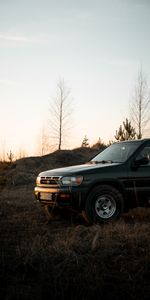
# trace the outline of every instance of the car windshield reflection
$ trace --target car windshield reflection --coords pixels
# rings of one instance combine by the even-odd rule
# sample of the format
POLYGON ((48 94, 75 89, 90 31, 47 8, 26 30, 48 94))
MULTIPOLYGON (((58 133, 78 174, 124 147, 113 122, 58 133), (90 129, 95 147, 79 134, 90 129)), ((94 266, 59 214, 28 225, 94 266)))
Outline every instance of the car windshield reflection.
POLYGON ((115 143, 107 148, 92 159, 91 162, 92 163, 98 164, 99 163, 123 163, 131 156, 138 146, 139 144, 135 142, 134 143, 130 142, 117 142, 119 143, 115 143))

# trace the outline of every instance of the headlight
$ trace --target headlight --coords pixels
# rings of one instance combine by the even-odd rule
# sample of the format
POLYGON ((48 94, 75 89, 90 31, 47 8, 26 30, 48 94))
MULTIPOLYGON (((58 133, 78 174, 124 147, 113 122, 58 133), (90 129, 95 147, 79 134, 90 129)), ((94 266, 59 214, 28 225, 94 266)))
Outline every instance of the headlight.
POLYGON ((36 179, 36 183, 37 185, 41 183, 40 182, 41 179, 39 175, 36 179))
POLYGON ((68 176, 66 177, 62 177, 61 181, 62 185, 73 186, 77 186, 81 184, 83 180, 83 176, 68 176))

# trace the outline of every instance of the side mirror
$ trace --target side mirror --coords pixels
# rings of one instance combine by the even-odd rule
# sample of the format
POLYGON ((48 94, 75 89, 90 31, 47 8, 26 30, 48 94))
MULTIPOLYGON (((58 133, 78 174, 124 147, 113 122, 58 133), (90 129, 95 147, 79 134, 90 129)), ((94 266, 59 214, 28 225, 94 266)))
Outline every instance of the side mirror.
POLYGON ((149 159, 146 157, 142 157, 144 158, 137 159, 134 161, 134 165, 138 167, 138 166, 143 165, 147 165, 149 163, 149 159))

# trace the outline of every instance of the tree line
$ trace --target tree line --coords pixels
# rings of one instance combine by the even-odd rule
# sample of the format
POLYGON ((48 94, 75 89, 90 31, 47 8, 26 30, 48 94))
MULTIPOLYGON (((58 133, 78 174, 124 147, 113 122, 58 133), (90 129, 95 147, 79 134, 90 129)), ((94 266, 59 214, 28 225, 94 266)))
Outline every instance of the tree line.
MULTIPOLYGON (((130 117, 127 117, 119 127, 114 136, 115 140, 113 141, 119 141, 137 139, 141 139, 145 134, 148 129, 147 127, 150 123, 150 92, 147 83, 147 79, 143 72, 141 67, 138 74, 134 89, 134 93, 131 101, 130 102, 130 117)), ((56 142, 56 146, 59 151, 62 147, 62 145, 66 136, 70 133, 70 128, 72 111, 72 107, 71 94, 65 83, 63 79, 59 79, 56 89, 56 95, 51 103, 50 114, 50 122, 51 136, 56 142)), ((89 147, 89 142, 87 136, 85 135, 81 144, 81 147, 89 147)), ((43 137, 42 152, 44 152, 44 144, 47 149, 45 142, 44 134, 43 137)))
MULTIPOLYGON (((44 155, 51 152, 55 150, 61 150, 65 143, 66 138, 68 138, 71 130, 73 107, 71 92, 65 83, 64 79, 60 78, 56 85, 56 93, 54 97, 50 100, 49 116, 48 125, 44 128, 43 128, 41 136, 39 140, 40 155, 44 155)), ((146 135, 148 129, 150 133, 150 93, 149 88, 147 83, 147 79, 143 72, 141 67, 138 73, 137 79, 135 83, 134 91, 132 99, 130 102, 130 109, 129 113, 130 117, 128 115, 116 131, 114 135, 114 140, 109 142, 109 144, 118 141, 140 139, 146 135)), ((87 136, 85 135, 81 143, 80 147, 89 147, 89 141, 87 136)), ((7 155, 7 160, 12 161, 15 157, 11 150, 7 155)), ((96 146, 101 148, 103 144, 100 138, 92 147, 96 146)), ((18 158, 24 157, 23 155, 18 158)))
POLYGON ((147 127, 150 123, 150 91, 148 87, 146 78, 141 68, 138 74, 138 77, 135 86, 134 91, 133 98, 130 104, 130 121, 127 117, 123 122, 123 123, 116 132, 115 137, 116 140, 119 141, 125 140, 140 139, 145 135, 147 130, 149 129, 147 127))

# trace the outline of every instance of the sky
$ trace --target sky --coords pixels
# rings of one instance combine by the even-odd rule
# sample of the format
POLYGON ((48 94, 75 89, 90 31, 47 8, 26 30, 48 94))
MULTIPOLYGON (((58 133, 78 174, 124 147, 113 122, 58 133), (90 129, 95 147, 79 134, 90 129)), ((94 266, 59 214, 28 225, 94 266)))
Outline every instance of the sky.
POLYGON ((6 152, 11 151, 15 153, 20 149, 24 149, 29 155, 37 155, 38 144, 43 127, 47 126, 47 121, 50 117, 50 104, 56 92, 56 86, 59 78, 63 78, 66 84, 70 89, 73 101, 73 114, 70 122, 72 128, 65 147, 71 149, 80 146, 85 135, 88 137, 90 145, 94 144, 100 137, 102 141, 107 142, 114 139, 115 133, 124 119, 129 116, 129 106, 140 66, 144 70, 148 83, 150 82, 150 0, 34 0, 0 0, 0 133, 0 151, 6 152))

